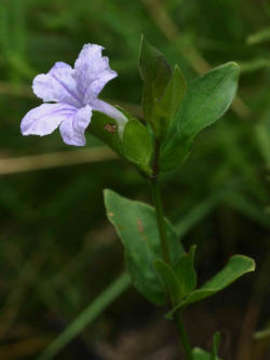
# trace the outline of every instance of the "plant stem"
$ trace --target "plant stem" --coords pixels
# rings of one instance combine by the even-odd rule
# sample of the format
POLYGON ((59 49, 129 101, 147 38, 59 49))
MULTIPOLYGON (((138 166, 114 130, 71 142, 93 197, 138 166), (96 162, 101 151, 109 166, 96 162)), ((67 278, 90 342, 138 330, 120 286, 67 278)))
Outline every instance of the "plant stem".
MULTIPOLYGON (((156 211, 156 215, 159 234, 163 257, 163 260, 170 265, 170 256, 169 245, 167 237, 166 225, 163 208, 159 183, 159 164, 160 148, 160 144, 158 140, 156 140, 155 145, 155 151, 153 165, 153 175, 151 179, 152 197, 154 206, 156 211)), ((181 313, 182 312, 178 311, 175 316, 175 321, 178 329, 180 340, 185 351, 186 357, 187 360, 193 360, 192 350, 186 331, 185 331, 183 322, 181 318, 181 313)), ((172 303, 172 307, 176 305, 172 303)))
POLYGON ((151 179, 152 197, 154 206, 156 211, 156 215, 159 234, 163 257, 164 261, 169 264, 170 262, 170 258, 169 247, 167 239, 166 226, 163 210, 159 182, 159 167, 160 147, 160 143, 158 139, 155 139, 155 143, 154 156, 152 170, 153 171, 151 179))
MULTIPOLYGON (((159 184, 157 178, 154 178, 151 182, 152 188, 152 192, 153 202, 155 207, 158 227, 160 238, 163 256, 164 261, 170 265, 170 258, 168 240, 167 242, 166 225, 163 210, 159 184)), ((185 351, 187 360, 193 360, 192 353, 192 349, 189 342, 188 337, 183 324, 181 317, 181 313, 177 312, 175 316, 175 321, 178 329, 180 340, 185 351)), ((176 304, 172 304, 173 306, 176 304)))
POLYGON ((181 313, 179 312, 177 312, 175 316, 175 320, 179 333, 180 340, 185 351, 187 360, 193 360, 192 350, 188 337, 187 333, 185 330, 183 322, 181 318, 181 313))
POLYGON ((156 212, 157 223, 159 232, 161 245, 162 249, 163 258, 166 263, 170 263, 170 258, 168 242, 167 243, 166 224, 164 218, 162 202, 160 194, 160 188, 157 179, 153 179, 151 182, 152 188, 152 196, 154 205, 156 212))

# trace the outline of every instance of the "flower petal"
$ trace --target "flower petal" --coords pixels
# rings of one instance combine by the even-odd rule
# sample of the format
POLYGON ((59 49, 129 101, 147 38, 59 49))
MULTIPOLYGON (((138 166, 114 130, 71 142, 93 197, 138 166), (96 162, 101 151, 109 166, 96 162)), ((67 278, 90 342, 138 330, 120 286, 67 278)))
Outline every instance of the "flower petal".
POLYGON ((86 106, 78 110, 74 116, 65 120, 60 126, 60 132, 63 140, 67 145, 84 146, 86 142, 84 133, 91 120, 92 113, 92 109, 88 104, 86 106))
POLYGON ((76 82, 72 75, 74 71, 71 66, 63 62, 57 62, 47 74, 41 74, 36 76, 33 81, 33 92, 45 102, 60 102, 69 104, 77 107, 81 106, 82 102, 76 86, 76 82))
POLYGON ((37 135, 42 136, 47 135, 51 133, 58 127, 60 123, 67 119, 71 117, 75 114, 77 109, 72 106, 64 104, 43 104, 29 111, 24 117, 21 122, 21 131, 23 135, 37 135))
POLYGON ((81 51, 75 63, 74 70, 74 78, 77 83, 77 88, 80 93, 84 98, 84 104, 91 103, 92 98, 96 98, 108 81, 112 80, 113 78, 117 77, 117 73, 111 69, 109 65, 109 61, 108 57, 102 56, 103 47, 95 44, 86 44, 81 51))
POLYGON ((117 77, 117 73, 113 71, 104 71, 106 72, 101 73, 99 77, 90 84, 85 93, 84 98, 84 103, 87 104, 91 103, 99 94, 107 83, 114 78, 117 77))
POLYGON ((115 107, 108 103, 99 99, 96 99, 93 103, 92 108, 93 106, 93 110, 95 110, 101 112, 114 119, 118 122, 125 123, 128 121, 128 120, 124 114, 115 107))

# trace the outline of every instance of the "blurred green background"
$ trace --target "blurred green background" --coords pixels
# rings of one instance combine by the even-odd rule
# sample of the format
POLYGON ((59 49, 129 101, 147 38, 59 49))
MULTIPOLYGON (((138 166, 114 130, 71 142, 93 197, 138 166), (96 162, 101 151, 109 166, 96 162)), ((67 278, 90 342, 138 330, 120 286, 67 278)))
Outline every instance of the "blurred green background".
MULTIPOLYGON (((208 348, 214 331, 221 328, 223 337, 222 352, 223 359, 248 360, 269 359, 270 337, 270 312, 269 308, 270 282, 270 216, 268 207, 270 203, 269 170, 270 162, 270 5, 268 0, 91 0, 0 0, 0 286, 0 360, 34 359, 124 270, 122 249, 118 239, 105 217, 102 191, 106 186, 130 198, 151 202, 149 186, 132 166, 117 158, 88 132, 87 147, 83 150, 66 146, 57 132, 45 138, 20 136, 20 121, 26 112, 41 102, 31 94, 31 81, 36 74, 48 71, 57 60, 73 63, 84 43, 103 44, 112 66, 120 75, 103 90, 102 96, 114 103, 125 107, 139 117, 142 84, 137 69, 138 51, 141 34, 162 51, 172 65, 178 63, 189 80, 215 66, 231 60, 239 62, 242 70, 238 97, 231 110, 214 126, 204 132, 195 143, 191 157, 173 177, 168 178, 163 188, 166 213, 173 221, 186 246, 198 244, 197 268, 202 282, 224 265, 230 255, 240 253, 254 257, 257 263, 257 272, 242 279, 219 295, 191 308, 186 315, 186 322, 193 344, 208 348)), ((178 351, 173 325, 161 319, 165 309, 155 309, 134 290, 129 288, 96 321, 88 325, 75 340, 57 354, 56 359, 173 360, 178 351)))

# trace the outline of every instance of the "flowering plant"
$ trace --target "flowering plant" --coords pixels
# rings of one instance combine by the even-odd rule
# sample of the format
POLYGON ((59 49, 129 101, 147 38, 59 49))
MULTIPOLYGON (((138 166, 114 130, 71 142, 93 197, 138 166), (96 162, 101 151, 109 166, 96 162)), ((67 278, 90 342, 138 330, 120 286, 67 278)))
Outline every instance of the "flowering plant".
POLYGON ((184 76, 177 65, 172 71, 163 55, 143 39, 141 45, 139 68, 144 83, 143 96, 143 104, 144 120, 137 119, 126 111, 113 106, 99 99, 99 95, 106 83, 117 76, 116 72, 110 69, 108 58, 102 56, 102 47, 98 45, 85 44, 73 68, 62 62, 57 62, 48 73, 39 75, 33 80, 33 92, 45 102, 26 114, 21 123, 22 135, 48 135, 58 127, 64 142, 69 145, 82 146, 86 143, 84 132, 91 122, 90 131, 127 160, 133 163, 148 181, 152 189, 153 207, 140 202, 127 199, 110 190, 104 190, 104 198, 108 218, 114 226, 121 240, 125 250, 127 268, 134 285, 141 294, 156 306, 169 306, 168 318, 176 322, 179 331, 179 335, 187 360, 218 360, 219 334, 214 335, 212 354, 198 348, 192 348, 182 322, 182 313, 190 305, 213 295, 222 290, 244 274, 255 269, 254 261, 246 256, 238 255, 232 256, 225 267, 203 285, 198 287, 196 267, 194 263, 196 246, 192 246, 189 250, 185 250, 174 230, 173 226, 164 215, 159 185, 166 174, 173 173, 188 156, 195 137, 205 128, 212 124, 223 115, 230 105, 236 92, 239 74, 239 68, 236 63, 230 62, 212 70, 187 85, 184 76), (98 112, 100 116, 91 120, 92 112, 98 112))

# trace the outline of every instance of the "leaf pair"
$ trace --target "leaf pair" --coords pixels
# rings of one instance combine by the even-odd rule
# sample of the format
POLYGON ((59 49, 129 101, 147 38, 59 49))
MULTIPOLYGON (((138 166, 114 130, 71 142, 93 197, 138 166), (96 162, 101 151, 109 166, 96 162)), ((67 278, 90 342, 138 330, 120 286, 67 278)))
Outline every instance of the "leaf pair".
POLYGON ((191 292, 196 288, 197 282, 197 277, 194 265, 195 246, 193 246, 188 254, 184 253, 179 259, 177 263, 170 265, 159 259, 154 260, 154 265, 155 269, 163 283, 164 288, 169 295, 172 304, 175 306, 184 298, 191 292))
POLYGON ((149 123, 152 127, 156 138, 161 139, 165 136, 170 121, 175 114, 181 102, 186 90, 186 83, 183 75, 178 66, 175 66, 173 73, 163 54, 157 49, 151 45, 142 37, 139 61, 139 68, 142 79, 144 81, 143 98, 142 102, 144 114, 144 120, 149 123))
POLYGON ((175 311, 188 305, 202 300, 213 295, 222 290, 243 275, 255 269, 254 261, 246 256, 236 255, 231 258, 225 267, 210 280, 198 289, 195 289, 197 285, 196 273, 194 267, 194 255, 195 249, 193 246, 188 254, 186 254, 171 224, 166 219, 168 241, 170 254, 170 264, 165 263, 162 259, 162 254, 157 227, 155 212, 153 208, 140 202, 127 199, 110 190, 105 190, 104 194, 106 210, 108 218, 114 226, 123 244, 125 250, 126 262, 128 270, 133 280, 134 285, 148 300, 158 305, 164 305, 167 301, 169 296, 174 308, 167 316, 173 317, 175 311))
POLYGON ((239 74, 239 67, 236 63, 230 62, 214 69, 193 81, 187 86, 183 75, 177 65, 172 73, 165 57, 159 51, 142 39, 140 59, 139 65, 141 76, 144 82, 143 99, 144 120, 151 125, 155 136, 162 142, 160 167, 162 171, 168 171, 175 170, 185 159, 190 151, 192 143, 196 135, 205 128, 213 123, 223 115, 230 105, 236 92, 239 74))
MULTIPOLYGON (((166 294, 162 281, 155 270, 154 263, 157 259, 162 259, 162 255, 160 246, 155 214, 155 210, 150 206, 136 201, 132 201, 121 196, 110 190, 105 190, 104 195, 106 209, 108 218, 114 226, 124 246, 127 268, 132 278, 134 286, 150 301, 158 305, 162 305, 166 303, 166 294)), ((167 220, 167 234, 170 246, 170 259, 173 264, 177 264, 180 258, 185 254, 182 246, 170 223, 167 220)))
POLYGON ((208 281, 201 287, 189 293, 187 297, 181 301, 167 315, 169 318, 173 317, 174 313, 178 310, 191 304, 198 302, 216 294, 218 292, 224 289, 240 277, 246 273, 251 272, 255 270, 255 264, 254 260, 246 256, 240 255, 235 255, 230 258, 228 262, 213 278, 208 281))

